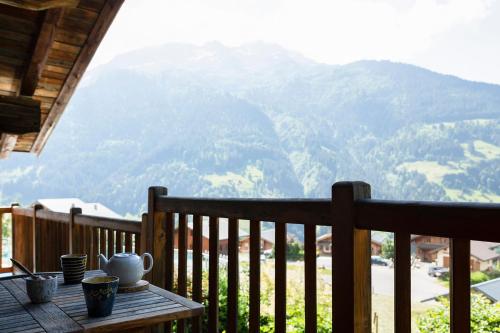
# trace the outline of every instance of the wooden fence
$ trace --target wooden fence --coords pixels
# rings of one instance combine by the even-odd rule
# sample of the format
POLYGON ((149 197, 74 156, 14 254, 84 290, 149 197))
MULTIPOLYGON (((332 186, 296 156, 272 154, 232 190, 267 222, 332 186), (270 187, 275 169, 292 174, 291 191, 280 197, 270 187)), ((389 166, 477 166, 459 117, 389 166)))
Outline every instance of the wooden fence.
MULTIPOLYGON (((316 332, 317 324, 316 254, 316 226, 331 226, 333 237, 333 275, 333 332, 371 332, 371 230, 395 232, 395 331, 399 333, 411 332, 411 283, 410 234, 434 235, 451 238, 451 278, 450 288, 452 333, 470 332, 470 240, 489 241, 500 241, 500 204, 465 204, 370 200, 370 186, 362 182, 339 182, 332 186, 332 199, 312 200, 239 199, 206 199, 169 197, 165 187, 153 187, 149 189, 148 214, 143 226, 146 249, 155 255, 156 264, 151 277, 154 283, 172 291, 174 283, 174 222, 177 221, 178 234, 177 293, 186 297, 186 285, 188 280, 187 261, 187 217, 193 220, 192 296, 194 301, 202 301, 202 219, 208 216, 209 224, 208 332, 217 332, 219 328, 218 262, 219 258, 218 234, 220 217, 228 219, 229 226, 228 260, 227 333, 236 333, 238 325, 239 273, 238 246, 239 219, 250 220, 250 285, 249 332, 259 332, 260 299, 260 241, 261 221, 274 222, 276 228, 275 251, 275 282, 274 317, 275 333, 285 332, 287 320, 286 307, 286 234, 287 224, 300 224, 304 226, 305 294, 305 332, 316 332)), ((201 321, 196 319, 192 324, 193 332, 201 332, 201 321)), ((179 321, 176 332, 184 332, 187 324, 179 321)))
MULTIPOLYGON (((249 329, 251 333, 260 332, 260 245, 261 221, 274 222, 276 230, 275 249, 275 282, 274 317, 275 333, 286 332, 286 283, 287 279, 286 242, 287 223, 304 225, 305 303, 305 332, 317 332, 316 229, 319 225, 332 227, 333 241, 333 301, 333 332, 371 332, 371 230, 395 232, 395 331, 399 333, 411 332, 411 308, 410 235, 415 234, 449 237, 451 246, 451 279, 450 288, 451 310, 451 333, 470 332, 470 240, 489 241, 500 241, 500 204, 466 204, 382 201, 370 199, 370 185, 360 182, 340 182, 332 186, 332 199, 307 200, 269 199, 209 199, 168 197, 165 187, 151 187, 148 194, 148 213, 143 215, 142 223, 132 221, 99 218, 82 215, 77 207, 67 214, 46 212, 38 207, 27 209, 12 207, 14 234, 14 256, 39 271, 59 270, 57 257, 66 252, 83 252, 89 254, 89 268, 97 268, 97 253, 109 255, 123 251, 150 252, 155 258, 154 270, 146 276, 152 283, 186 297, 190 280, 193 300, 202 302, 202 236, 209 236, 208 311, 205 315, 208 323, 208 332, 217 332, 219 328, 219 219, 228 219, 228 265, 227 326, 223 328, 229 333, 236 333, 238 325, 239 281, 239 220, 250 220, 250 280, 249 329), (188 279, 188 220, 192 220, 192 260, 191 279, 188 279), (203 235, 202 223, 204 218, 209 220, 209 235, 203 235), (177 267, 175 267, 174 246, 178 243, 177 267)), ((191 321, 192 332, 201 332, 202 319, 191 321)), ((185 332, 188 324, 184 321, 177 321, 176 332, 185 332)), ((166 331, 172 331, 172 324, 164 326, 166 331)))
POLYGON ((14 206, 11 208, 12 218, 12 252, 14 257, 27 265, 27 267, 35 271, 60 271, 59 257, 63 254, 72 253, 84 253, 88 254, 87 269, 98 269, 98 253, 110 256, 119 252, 132 252, 140 249, 140 239, 141 225, 140 221, 133 221, 121 219, 115 219, 84 215, 80 208, 73 208, 67 213, 54 212, 45 210, 38 206, 31 208, 22 208, 14 206))

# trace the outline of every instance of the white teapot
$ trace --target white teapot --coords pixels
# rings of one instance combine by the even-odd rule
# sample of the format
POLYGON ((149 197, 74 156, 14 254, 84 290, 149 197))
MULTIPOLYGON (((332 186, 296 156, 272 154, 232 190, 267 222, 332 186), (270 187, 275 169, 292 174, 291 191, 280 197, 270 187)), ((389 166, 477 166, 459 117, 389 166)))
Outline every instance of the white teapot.
POLYGON ((100 268, 108 275, 119 277, 119 285, 123 286, 132 285, 139 281, 146 274, 151 271, 153 264, 153 258, 149 253, 145 253, 140 256, 134 253, 116 253, 109 260, 102 254, 99 255, 100 268), (148 268, 144 270, 144 257, 148 257, 150 262, 148 268))

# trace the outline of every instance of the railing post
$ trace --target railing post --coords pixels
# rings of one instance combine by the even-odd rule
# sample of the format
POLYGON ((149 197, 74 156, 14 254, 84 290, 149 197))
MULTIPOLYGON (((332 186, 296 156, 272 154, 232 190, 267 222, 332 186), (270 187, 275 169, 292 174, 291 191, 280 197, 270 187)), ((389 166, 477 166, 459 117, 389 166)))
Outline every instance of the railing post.
POLYGON ((471 294, 470 283, 470 239, 452 238, 450 241, 450 289, 450 333, 463 333, 471 331, 471 319, 470 298, 471 294))
POLYGON ((37 216, 36 215, 37 211, 43 208, 43 206, 39 204, 35 204, 33 207, 32 230, 31 229, 32 239, 32 263, 33 271, 38 271, 39 269, 43 272, 42 265, 37 265, 37 252, 41 254, 41 244, 36 231, 38 222, 37 220, 37 216))
POLYGON ((82 210, 83 209, 74 207, 70 209, 69 227, 68 232, 68 239, 69 253, 73 253, 74 248, 74 244, 73 243, 76 235, 74 235, 75 231, 75 225, 74 220, 75 222, 75 215, 80 214, 82 214, 82 210))
POLYGON ((333 271, 332 275, 333 291, 333 332, 342 332, 371 333, 371 235, 369 230, 360 230, 355 228, 356 213, 355 206, 355 201, 359 199, 366 199, 371 197, 369 184, 362 182, 338 182, 332 186, 332 205, 333 225, 332 229, 333 241, 333 271))
POLYGON ((147 224, 142 226, 142 231, 143 237, 141 241, 141 245, 144 251, 152 254, 155 260, 152 272, 146 275, 148 280, 154 284, 164 288, 165 280, 165 226, 166 224, 165 219, 166 215, 165 212, 160 212, 156 210, 156 201, 159 196, 167 195, 168 191, 166 187, 150 187, 148 190, 148 205, 147 224))

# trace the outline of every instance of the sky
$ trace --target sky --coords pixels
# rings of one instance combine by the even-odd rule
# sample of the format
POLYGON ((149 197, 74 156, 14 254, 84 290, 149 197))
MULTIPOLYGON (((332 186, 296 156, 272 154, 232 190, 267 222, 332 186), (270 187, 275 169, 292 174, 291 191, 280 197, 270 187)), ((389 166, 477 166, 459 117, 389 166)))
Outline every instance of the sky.
POLYGON ((236 46, 250 42, 261 41, 277 44, 320 62, 332 64, 344 64, 365 59, 394 61, 415 64, 441 73, 452 74, 466 79, 500 84, 500 0, 179 0, 126 0, 122 8, 101 45, 91 65, 93 67, 107 62, 120 53, 170 42, 181 42, 199 45, 213 41, 218 41, 228 46, 236 46))

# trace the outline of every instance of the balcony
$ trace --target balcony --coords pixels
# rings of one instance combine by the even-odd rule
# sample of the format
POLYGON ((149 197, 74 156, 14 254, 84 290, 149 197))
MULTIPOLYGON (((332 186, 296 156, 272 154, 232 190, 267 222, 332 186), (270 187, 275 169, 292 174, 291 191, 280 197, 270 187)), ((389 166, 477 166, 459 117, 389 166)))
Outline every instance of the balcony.
MULTIPOLYGON (((37 271, 59 270, 58 255, 70 252, 84 252, 89 254, 89 270, 98 268, 97 253, 109 255, 121 251, 150 252, 155 257, 155 267, 147 278, 153 283, 184 296, 190 296, 199 303, 208 290, 203 290, 203 218, 209 220, 208 307, 205 320, 194 320, 189 326, 193 332, 201 332, 204 321, 208 332, 217 332, 219 328, 219 219, 228 219, 227 302, 227 332, 237 332, 239 293, 239 224, 241 220, 249 220, 249 332, 259 332, 260 324, 261 222, 275 222, 274 323, 275 332, 285 332, 288 319, 286 309, 287 297, 286 293, 287 267, 286 253, 287 223, 304 225, 304 272, 305 332, 317 332, 317 306, 316 227, 331 226, 333 235, 333 271, 343 274, 332 274, 333 298, 333 332, 371 332, 371 254, 370 230, 395 232, 395 267, 394 326, 397 333, 411 331, 411 299, 410 250, 412 234, 450 238, 450 272, 451 332, 470 332, 470 240, 500 241, 500 204, 470 204, 384 201, 370 199, 370 185, 360 182, 340 182, 332 186, 332 199, 210 199, 169 197, 165 187, 153 187, 149 189, 148 212, 143 215, 142 221, 118 220, 81 215, 81 209, 73 208, 69 213, 52 213, 36 207, 32 208, 9 207, 0 209, 1 214, 12 214, 13 237, 12 246, 13 256, 37 271), (192 267, 188 267, 188 253, 192 247, 192 267), (188 220, 192 222, 192 232, 188 228, 188 220)), ((184 332, 189 324, 179 320, 176 326, 177 332, 184 332)), ((167 325, 166 330, 172 331, 173 325, 167 325)))

